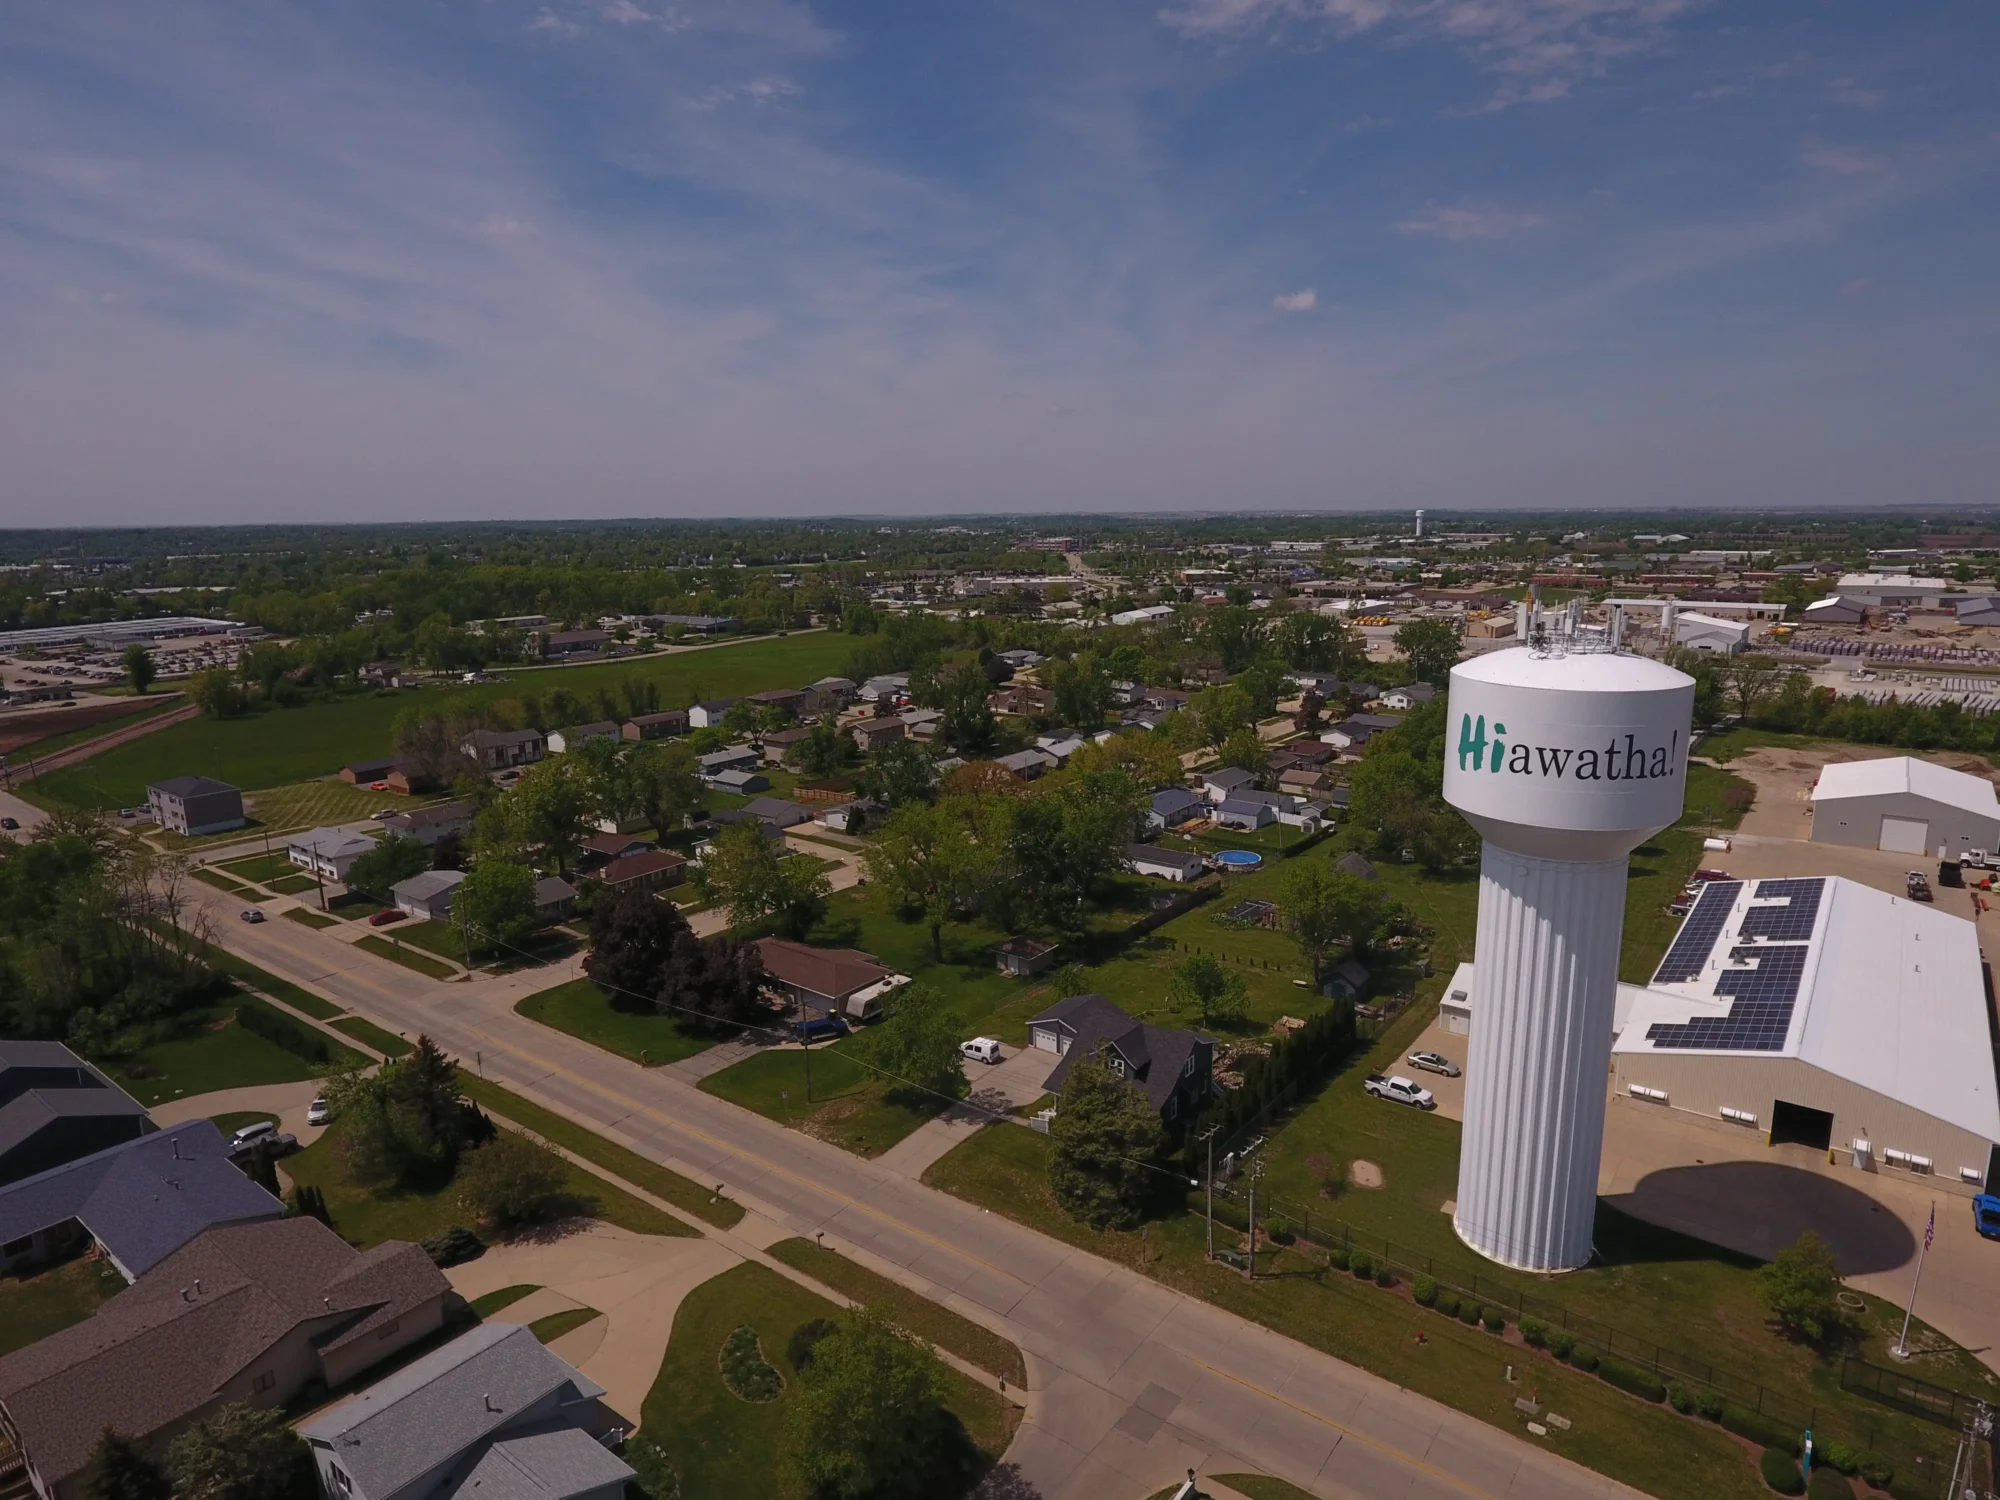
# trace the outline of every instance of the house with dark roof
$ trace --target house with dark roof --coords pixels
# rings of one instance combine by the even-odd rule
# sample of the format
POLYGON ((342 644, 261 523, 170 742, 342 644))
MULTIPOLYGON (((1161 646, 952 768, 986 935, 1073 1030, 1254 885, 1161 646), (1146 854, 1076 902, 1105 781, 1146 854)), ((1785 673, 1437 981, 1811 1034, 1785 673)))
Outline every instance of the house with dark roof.
POLYGON ((1128 866, 1135 874, 1156 877, 1175 882, 1191 882, 1199 879, 1203 871, 1202 857, 1194 852, 1169 849, 1143 844, 1127 845, 1125 858, 1128 866))
POLYGON ((439 920, 448 917, 456 889, 466 878, 463 872, 452 870, 429 870, 392 885, 390 895, 393 905, 413 917, 421 919, 439 920))
POLYGON ((577 889, 570 882, 555 874, 539 877, 534 888, 535 911, 537 920, 544 922, 562 921, 573 914, 577 889))
POLYGON ((635 1472, 604 1445, 618 1418, 601 1401, 606 1391, 543 1346, 525 1325, 492 1321, 473 1329, 313 1420, 300 1429, 313 1454, 324 1495, 346 1500, 620 1500, 635 1472))
POLYGON ((687 710, 689 726, 693 728, 719 727, 728 711, 738 700, 732 697, 694 704, 687 710))
POLYGON ((812 821, 812 811, 799 803, 776 797, 758 796, 745 805, 742 811, 782 830, 812 821))
POLYGON ((678 884, 685 879, 687 859, 678 853, 649 846, 645 850, 624 855, 609 861, 590 876, 611 891, 629 890, 651 891, 678 884))
POLYGON ((83 1321, 0 1359, 0 1424, 16 1442, 35 1492, 47 1500, 78 1500, 92 1451, 107 1426, 137 1440, 157 1460, 176 1433, 223 1406, 240 1401, 267 1408, 283 1406, 309 1391, 337 1387, 442 1326, 449 1284, 419 1246, 391 1241, 359 1253, 312 1216, 212 1229, 179 1249, 83 1321))
POLYGON ((995 763, 1007 771, 1019 781, 1037 780, 1057 765, 1055 758, 1041 749, 1030 748, 996 758, 995 763))
POLYGON ((102 1073, 60 1043, 41 1041, 0 1041, 0 1187, 148 1134, 155 1129, 144 1107, 110 1082, 102 1073))
POLYGON ((611 646, 613 639, 609 633, 600 629, 581 629, 552 632, 541 638, 544 658, 569 658, 600 654, 611 646))
POLYGON ((414 838, 427 846, 435 845, 441 838, 454 834, 462 835, 470 830, 474 809, 468 801, 445 801, 411 809, 381 820, 385 834, 414 838))
POLYGON ((1335 868, 1365 880, 1372 881, 1378 879, 1378 873, 1374 865, 1357 851, 1351 850, 1341 855, 1334 863, 1335 868))
POLYGON ((200 836, 244 827, 247 821, 239 788, 204 776, 189 775, 169 778, 147 786, 147 796, 152 815, 162 829, 187 836, 200 836))
POLYGON ((1393 688, 1382 694, 1380 701, 1384 706, 1393 710, 1410 710, 1436 699, 1437 689, 1429 683, 1417 682, 1393 688))
POLYGON ((568 753, 592 739, 618 740, 621 734, 620 725, 607 720, 589 722, 549 732, 546 742, 549 753, 560 754, 568 753))
POLYGON ((1375 736, 1398 726, 1403 722, 1403 716, 1361 713, 1352 715, 1329 728, 1321 736, 1322 741, 1344 751, 1360 750, 1375 736))
POLYGON ((474 730, 461 743, 460 750, 486 770, 501 770, 535 763, 544 759, 548 748, 546 738, 541 730, 531 728, 518 730, 474 730))
POLYGON ((598 833, 584 840, 580 847, 579 864, 585 870, 596 868, 628 855, 652 851, 658 846, 645 839, 622 833, 598 833))
POLYGON ((760 736, 758 742, 762 761, 765 765, 776 766, 783 764, 792 749, 810 737, 814 732, 812 727, 801 726, 788 729, 766 732, 760 736))
POLYGON ((701 755, 697 761, 698 774, 705 780, 712 781, 716 775, 729 771, 754 772, 759 763, 759 753, 754 746, 746 743, 701 755))
POLYGON ((859 752, 865 755, 874 753, 892 742, 906 738, 909 728, 898 718, 876 718, 860 720, 849 726, 849 733, 859 752))
POLYGON ((688 716, 686 710, 677 709, 637 715, 625 722, 621 729, 622 739, 632 742, 650 741, 684 734, 688 728, 688 716))
POLYGON ((1147 832, 1159 832, 1207 815, 1208 806, 1201 796, 1186 788, 1165 788, 1153 794, 1143 821, 1147 832))
POLYGON ((1115 1072, 1140 1087, 1163 1120, 1171 1124, 1198 1112, 1211 1096, 1214 1041, 1189 1030, 1157 1027, 1136 1021, 1102 995, 1088 994, 1065 998, 1028 1022, 1033 1048, 1056 1054, 1060 1059, 1045 1081, 1045 1090, 1060 1097, 1074 1059, 1102 1054, 1115 1072))
POLYGON ((1218 826, 1245 831, 1253 831, 1277 821, 1277 810, 1272 804, 1262 800, 1243 796, 1231 796, 1216 806, 1213 812, 1213 820, 1218 826))
POLYGON ((1242 789, 1256 787, 1257 776, 1253 773, 1240 767, 1223 767, 1201 774, 1201 790, 1207 801, 1218 806, 1242 789))
POLYGON ((140 1135, 0 1187, 0 1270, 15 1274, 93 1243, 128 1282, 136 1279, 196 1237, 216 1227, 273 1218, 283 1213, 282 1203, 252 1181, 230 1160, 226 1141, 212 1121, 204 1119, 140 1135))
POLYGON ((779 993, 804 1014, 840 1014, 856 1020, 869 1020, 879 1015, 883 998, 909 981, 909 976, 899 974, 869 954, 855 949, 821 948, 778 938, 762 938, 756 944, 769 988, 779 993))

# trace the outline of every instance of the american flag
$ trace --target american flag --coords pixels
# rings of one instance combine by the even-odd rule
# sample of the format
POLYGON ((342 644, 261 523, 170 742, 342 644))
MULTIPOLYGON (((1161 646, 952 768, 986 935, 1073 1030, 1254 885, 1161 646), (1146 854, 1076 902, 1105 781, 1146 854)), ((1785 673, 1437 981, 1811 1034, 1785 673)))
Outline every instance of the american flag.
POLYGON ((1924 1238, 1924 1247, 1926 1251, 1933 1245, 1935 1230, 1935 1204, 1931 1208, 1924 1238))

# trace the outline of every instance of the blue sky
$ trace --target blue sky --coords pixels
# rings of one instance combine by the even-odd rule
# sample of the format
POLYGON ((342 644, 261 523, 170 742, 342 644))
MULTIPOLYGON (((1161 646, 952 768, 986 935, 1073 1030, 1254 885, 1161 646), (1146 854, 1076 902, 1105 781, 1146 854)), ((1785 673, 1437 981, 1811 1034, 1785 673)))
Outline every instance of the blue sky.
POLYGON ((800 4, 779 0, 15 1, 0 59, 0 523, 1565 505, 1859 505, 1991 502, 2000 465, 2000 92, 2000 10, 1977 0, 1219 0, 800 4))

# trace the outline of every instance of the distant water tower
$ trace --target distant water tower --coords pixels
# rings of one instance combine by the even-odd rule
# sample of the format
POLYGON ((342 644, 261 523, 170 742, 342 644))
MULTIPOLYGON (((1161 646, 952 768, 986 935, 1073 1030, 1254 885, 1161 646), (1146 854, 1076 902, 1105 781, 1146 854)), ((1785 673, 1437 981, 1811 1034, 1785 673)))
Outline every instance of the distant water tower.
POLYGON ((1415 537, 1420 540, 1423 536, 1425 513, 1423 509, 1416 509, 1415 514, 1415 537))
POLYGON ((1453 1227, 1472 1249, 1509 1267, 1547 1272, 1581 1267, 1591 1252, 1629 854, 1681 814, 1694 682, 1665 664, 1616 651, 1616 637, 1581 632, 1575 611, 1549 631, 1535 609, 1524 646, 1486 654, 1452 668, 1443 795, 1483 836, 1462 1152, 1453 1227))

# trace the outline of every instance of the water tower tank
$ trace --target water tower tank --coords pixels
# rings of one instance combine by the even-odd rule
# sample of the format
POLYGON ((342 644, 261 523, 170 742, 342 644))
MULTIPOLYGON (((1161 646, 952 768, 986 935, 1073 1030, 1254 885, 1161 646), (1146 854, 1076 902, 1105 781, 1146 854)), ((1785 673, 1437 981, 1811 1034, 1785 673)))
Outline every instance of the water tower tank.
POLYGON ((1489 1258, 1513 1267, 1546 1271, 1580 1267, 1590 1258, 1629 853, 1681 815, 1694 682, 1662 663, 1612 650, 1566 649, 1561 642, 1496 651, 1455 666, 1450 681, 1443 795, 1483 836, 1462 1155, 1454 1222, 1461 1239, 1489 1258))

